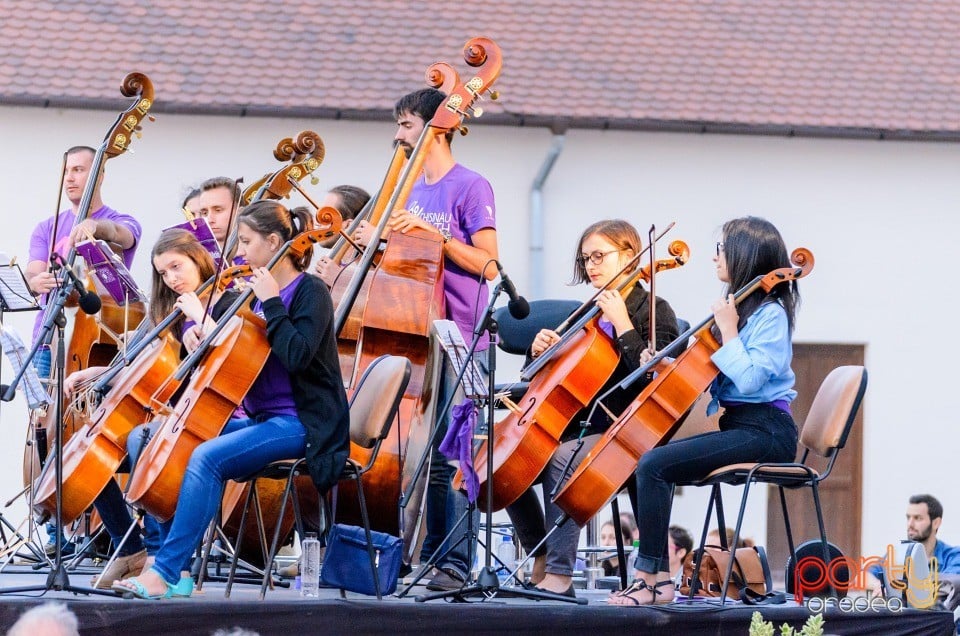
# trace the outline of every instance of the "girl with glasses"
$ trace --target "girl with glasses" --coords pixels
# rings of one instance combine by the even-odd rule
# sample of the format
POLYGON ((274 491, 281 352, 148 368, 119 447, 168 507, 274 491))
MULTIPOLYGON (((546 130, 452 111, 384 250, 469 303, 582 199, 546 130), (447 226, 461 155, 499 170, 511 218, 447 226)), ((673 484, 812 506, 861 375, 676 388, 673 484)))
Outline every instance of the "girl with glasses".
MULTIPOLYGON (((640 365, 641 356, 649 339, 649 295, 640 282, 621 291, 616 291, 620 284, 628 279, 642 263, 638 262, 627 271, 621 271, 641 250, 641 240, 635 228, 624 220, 602 220, 587 227, 578 241, 574 259, 573 284, 589 282, 595 289, 606 288, 594 301, 602 313, 600 328, 613 342, 619 354, 619 363, 610 378, 597 395, 601 395, 640 365)), ((592 403, 571 419, 561 439, 561 444, 537 480, 543 487, 543 509, 534 490, 529 489, 507 509, 521 543, 528 554, 542 540, 562 511, 553 504, 550 496, 578 445, 581 423, 588 415, 592 403)), ((549 536, 545 545, 533 553, 535 558, 531 580, 541 590, 574 597, 572 579, 580 528, 569 519, 549 536)), ((678 338, 678 326, 674 311, 664 299, 656 298, 656 340, 658 349, 678 338)), ((591 422, 591 433, 585 437, 583 446, 575 457, 580 461, 612 422, 601 409, 597 409, 591 422)), ((615 393, 603 403, 615 413, 625 408, 646 383, 638 382, 626 390, 615 393)), ((543 329, 536 336, 529 351, 536 358, 561 338, 554 330, 543 329)))

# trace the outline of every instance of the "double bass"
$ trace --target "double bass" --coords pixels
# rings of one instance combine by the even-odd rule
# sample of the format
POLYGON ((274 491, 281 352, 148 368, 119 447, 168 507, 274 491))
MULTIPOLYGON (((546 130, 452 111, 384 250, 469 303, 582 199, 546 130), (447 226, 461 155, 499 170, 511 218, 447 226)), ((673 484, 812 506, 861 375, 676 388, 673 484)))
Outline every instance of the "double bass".
MULTIPOLYGON (((613 341, 599 326, 600 312, 591 298, 556 330, 563 332, 561 339, 532 362, 524 371, 532 380, 519 404, 508 404, 510 413, 493 428, 493 511, 505 508, 532 486, 561 443, 561 437, 574 416, 589 404, 610 378, 620 361, 619 353, 613 341)), ((639 279, 649 283, 654 273, 682 266, 689 259, 689 247, 682 241, 673 241, 667 250, 672 256, 639 268, 616 288, 622 294, 630 292, 639 279)), ((480 482, 478 505, 486 506, 487 449, 484 441, 475 454, 474 467, 480 482)), ((649 246, 631 259, 624 269, 629 272, 649 249, 649 246)), ((462 473, 458 471, 453 483, 455 488, 462 486, 462 473)))
MULTIPOLYGON (((377 193, 351 223, 349 229, 329 250, 327 258, 341 269, 330 290, 334 306, 338 308, 359 268, 353 262, 363 250, 348 239, 363 220, 373 225, 379 225, 381 219, 393 211, 386 208, 391 201, 389 194, 394 192, 407 159, 403 148, 398 144, 395 148, 385 176, 377 193)), ((356 361, 356 354, 366 301, 369 296, 370 276, 365 276, 350 310, 345 317, 343 327, 338 332, 338 350, 342 376, 347 386, 352 386, 359 376, 356 361)), ((458 72, 448 64, 438 61, 427 69, 425 78, 428 85, 448 94, 460 83, 458 72)), ((402 206, 405 202, 398 200, 393 203, 402 206)))
MULTIPOLYGON (((117 354, 118 346, 115 334, 124 332, 129 327, 138 325, 146 313, 142 302, 133 302, 124 307, 117 304, 109 294, 100 294, 101 310, 94 315, 76 311, 67 344, 64 376, 87 367, 106 365, 117 354)), ((122 81, 121 94, 135 99, 128 109, 120 114, 96 152, 78 209, 74 225, 80 224, 89 216, 91 204, 106 160, 124 153, 129 147, 134 136, 140 137, 141 121, 147 116, 154 100, 153 84, 145 74, 131 72, 122 81)), ((23 476, 25 485, 32 484, 41 472, 40 468, 47 453, 45 440, 53 439, 58 418, 53 407, 44 412, 31 413, 30 431, 24 455, 23 476)), ((83 400, 66 407, 61 415, 61 443, 66 443, 74 433, 87 424, 91 409, 83 400)), ((64 268, 72 267, 78 251, 74 247, 64 261, 64 268)), ((77 516, 64 512, 62 521, 69 521, 77 516)), ((87 290, 96 291, 88 274, 87 290)), ((52 309, 50 302, 45 312, 52 309)))
MULTIPOLYGON (((436 394, 441 362, 439 345, 430 338, 433 320, 446 316, 442 283, 444 254, 442 239, 436 232, 414 229, 405 233, 391 232, 378 265, 371 277, 357 342, 355 376, 360 374, 374 359, 383 354, 403 355, 411 361, 412 373, 396 419, 373 467, 365 476, 367 500, 372 525, 379 530, 400 535, 404 540, 404 561, 412 560, 426 480, 420 481, 410 490, 416 468, 415 459, 427 452, 436 413, 436 394), (417 512, 408 519, 398 506, 402 491, 413 492, 406 505, 417 512)), ((392 212, 403 206, 422 168, 428 152, 438 137, 456 129, 464 132, 463 120, 471 112, 478 114, 473 105, 498 77, 502 66, 500 47, 490 39, 479 37, 469 40, 464 47, 464 59, 474 70, 470 79, 453 87, 425 127, 404 168, 357 266, 357 271, 336 307, 334 327, 339 337, 374 258, 392 212)), ((348 508, 354 498, 344 496, 339 498, 338 518, 358 518, 358 511, 348 508)), ((368 451, 351 444, 351 458, 364 463, 368 457, 368 451)))
MULTIPOLYGON (((684 416, 720 372, 709 357, 721 347, 711 329, 715 321, 712 315, 691 328, 652 359, 649 363, 638 369, 620 383, 623 387, 652 369, 658 374, 622 413, 591 450, 552 500, 579 525, 583 525, 598 512, 616 495, 633 472, 645 452, 669 441, 681 424, 684 416), (693 338, 685 350, 670 362, 666 357, 693 338)), ((797 280, 809 274, 815 265, 812 253, 804 248, 796 248, 791 255, 792 267, 780 268, 758 277, 736 292, 734 301, 738 303, 759 289, 768 293, 777 285, 797 280)))

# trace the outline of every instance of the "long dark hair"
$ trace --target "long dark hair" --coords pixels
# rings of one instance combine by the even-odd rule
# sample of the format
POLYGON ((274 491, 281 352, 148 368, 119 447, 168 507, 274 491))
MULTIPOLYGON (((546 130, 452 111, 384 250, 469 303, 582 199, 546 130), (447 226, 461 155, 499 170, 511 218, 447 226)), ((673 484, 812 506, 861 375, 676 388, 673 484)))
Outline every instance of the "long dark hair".
POLYGON ((586 239, 592 235, 596 234, 602 237, 622 251, 631 249, 635 255, 640 253, 642 244, 639 234, 632 224, 624 220, 618 219, 611 219, 596 222, 587 227, 581 235, 577 243, 574 261, 574 271, 571 285, 589 282, 589 277, 586 271, 586 267, 581 257, 583 244, 586 239))
MULTIPOLYGON (((730 280, 723 295, 737 292, 758 276, 766 274, 776 269, 792 266, 783 238, 775 226, 763 218, 748 216, 727 221, 722 228, 723 251, 730 280)), ((777 285, 768 295, 760 288, 738 304, 738 328, 742 329, 750 315, 767 300, 774 300, 780 303, 786 312, 791 333, 795 323, 795 314, 800 302, 800 298, 797 281, 777 285)))
MULTIPOLYGON (((299 233, 313 228, 313 219, 307 208, 299 207, 288 210, 285 206, 271 200, 260 200, 246 207, 239 213, 239 221, 255 232, 265 237, 274 234, 278 235, 283 243, 289 240, 299 233)), ((298 271, 304 271, 311 261, 312 257, 312 247, 307 249, 302 257, 298 259, 290 253, 289 257, 298 271)))
MULTIPOLYGON (((189 230, 175 228, 170 228, 163 232, 151 251, 151 264, 157 256, 169 252, 175 252, 187 257, 197 266, 201 282, 210 279, 215 273, 215 264, 210 253, 189 230)), ((158 324, 170 314, 179 295, 165 284, 155 265, 152 269, 152 283, 150 309, 150 318, 154 325, 158 324)), ((185 318, 181 316, 172 326, 173 332, 179 340, 185 318)))

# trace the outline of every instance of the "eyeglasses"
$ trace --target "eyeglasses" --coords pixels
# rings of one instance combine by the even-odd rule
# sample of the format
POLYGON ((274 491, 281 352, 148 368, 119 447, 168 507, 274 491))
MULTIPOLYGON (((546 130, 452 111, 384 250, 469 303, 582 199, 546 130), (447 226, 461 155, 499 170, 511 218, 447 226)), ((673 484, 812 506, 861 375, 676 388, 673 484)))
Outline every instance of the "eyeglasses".
POLYGON ((716 245, 716 253, 717 257, 719 257, 724 248, 724 243, 722 242, 717 242, 716 245))
POLYGON ((601 264, 607 255, 623 251, 619 249, 604 252, 596 251, 586 255, 582 255, 578 257, 579 262, 585 265, 587 260, 596 265, 601 264))

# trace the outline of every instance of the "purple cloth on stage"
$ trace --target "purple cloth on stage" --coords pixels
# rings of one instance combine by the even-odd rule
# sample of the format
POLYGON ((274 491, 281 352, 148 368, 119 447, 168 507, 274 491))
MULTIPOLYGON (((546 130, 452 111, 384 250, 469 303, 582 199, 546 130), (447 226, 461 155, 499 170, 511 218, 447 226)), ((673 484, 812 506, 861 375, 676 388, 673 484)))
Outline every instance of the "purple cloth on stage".
MULTIPOLYGON (((278 357, 271 351, 263 369, 246 395, 241 406, 250 418, 256 418, 265 414, 298 416, 291 385, 289 372, 278 357)), ((280 290, 280 297, 285 307, 289 308, 296 290, 305 275, 301 274, 288 285, 280 290)), ((253 306, 253 312, 264 318, 261 300, 257 300, 253 306)))
POLYGON ((472 400, 466 399, 460 404, 453 407, 447 433, 438 449, 451 460, 457 460, 462 473, 467 491, 467 497, 470 502, 476 501, 479 491, 479 480, 473 465, 472 448, 473 433, 477 422, 477 413, 475 405, 472 400))
MULTIPOLYGON (((493 191, 488 181, 477 173, 459 164, 455 164, 437 183, 427 184, 423 176, 415 183, 407 200, 406 209, 441 230, 449 231, 454 239, 472 246, 471 236, 480 230, 496 228, 496 217, 493 191)), ((486 281, 481 281, 479 276, 468 272, 449 259, 445 259, 443 280, 447 317, 457 323, 466 342, 472 342, 474 327, 482 318, 489 296, 486 281)), ((489 338, 481 338, 476 349, 485 350, 489 345, 489 338)))

